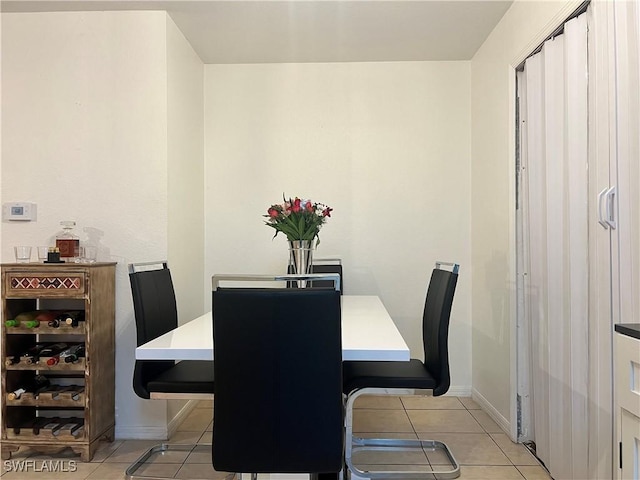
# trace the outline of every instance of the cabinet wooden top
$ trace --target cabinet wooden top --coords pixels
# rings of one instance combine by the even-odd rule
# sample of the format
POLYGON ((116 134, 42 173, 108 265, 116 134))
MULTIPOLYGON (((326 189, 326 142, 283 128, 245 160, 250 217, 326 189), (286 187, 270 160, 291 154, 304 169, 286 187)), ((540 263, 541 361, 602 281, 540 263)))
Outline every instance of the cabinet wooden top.
POLYGON ((26 270, 30 271, 39 270, 81 270, 94 268, 98 267, 113 266, 117 265, 117 262, 96 262, 91 264, 87 263, 73 263, 69 262, 61 263, 49 263, 31 262, 29 263, 4 263, 0 264, 0 268, 7 270, 26 270))

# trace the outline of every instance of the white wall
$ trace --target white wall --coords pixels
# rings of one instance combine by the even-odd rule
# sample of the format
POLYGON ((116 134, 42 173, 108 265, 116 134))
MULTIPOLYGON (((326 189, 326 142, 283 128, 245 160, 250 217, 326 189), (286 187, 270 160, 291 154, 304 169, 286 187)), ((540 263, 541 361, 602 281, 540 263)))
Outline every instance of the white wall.
MULTIPOLYGON (((180 323, 183 323, 204 313, 204 298, 200 280, 204 277, 204 167, 203 152, 204 148, 203 85, 203 63, 171 18, 167 16, 167 99, 168 105, 167 122, 168 230, 168 260, 175 286, 180 323)), ((173 401, 168 403, 168 419, 175 419, 184 402, 173 401)))
POLYGON ((515 77, 514 68, 563 21, 581 2, 517 0, 511 7, 471 61, 472 83, 472 175, 471 214, 473 334, 473 382, 474 396, 504 428, 515 436, 515 371, 515 346, 513 329, 515 325, 515 141, 515 77))
MULTIPOLYGON (((89 239, 100 244, 99 260, 117 261, 116 300, 116 436, 138 435, 161 436, 166 433, 167 409, 163 402, 142 401, 136 397, 131 387, 135 342, 134 318, 126 263, 167 258, 171 232, 180 226, 167 227, 172 208, 181 202, 181 198, 169 200, 168 175, 174 171, 175 153, 168 166, 167 81, 166 12, 74 12, 53 13, 2 14, 2 170, 1 201, 31 201, 38 204, 38 221, 28 223, 4 223, 2 230, 2 262, 13 261, 12 246, 18 244, 34 245, 52 244, 60 220, 76 220, 81 240, 89 239)), ((189 143, 172 127, 172 139, 182 143, 189 143)))
POLYGON ((205 134, 206 220, 205 279, 215 273, 263 273, 284 272, 287 260, 287 240, 281 235, 272 241, 273 230, 262 224, 268 205, 281 201, 282 195, 307 197, 330 205, 335 211, 320 233, 321 243, 315 256, 339 256, 343 258, 346 294, 379 294, 415 355, 422 357, 420 324, 426 289, 435 260, 453 260, 462 265, 451 321, 452 393, 471 393, 470 235, 470 62, 392 62, 388 63, 205 65, 205 134))

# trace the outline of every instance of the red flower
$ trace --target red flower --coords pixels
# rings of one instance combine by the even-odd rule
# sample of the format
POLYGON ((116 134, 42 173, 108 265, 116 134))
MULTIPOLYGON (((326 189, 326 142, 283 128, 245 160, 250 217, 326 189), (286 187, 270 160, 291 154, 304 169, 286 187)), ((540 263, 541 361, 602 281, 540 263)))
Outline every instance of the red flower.
POLYGON ((305 209, 306 207, 307 212, 313 213, 314 211, 314 206, 309 200, 306 204, 305 209))
POLYGON ((268 209, 268 213, 269 217, 273 218, 277 218, 279 216, 280 212, 276 208, 272 207, 268 209))
POLYGON ((331 217, 331 215, 330 213, 333 209, 329 207, 327 207, 322 211, 322 215, 325 217, 331 217))
POLYGON ((291 207, 291 211, 295 213, 300 212, 301 210, 301 201, 299 198, 295 198, 295 199, 291 207))

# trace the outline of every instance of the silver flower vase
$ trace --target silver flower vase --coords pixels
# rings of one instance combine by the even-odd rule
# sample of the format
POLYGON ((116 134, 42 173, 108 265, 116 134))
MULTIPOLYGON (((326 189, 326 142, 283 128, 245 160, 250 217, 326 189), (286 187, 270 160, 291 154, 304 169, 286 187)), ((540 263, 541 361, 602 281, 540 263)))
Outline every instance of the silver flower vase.
MULTIPOLYGON (((289 259, 291 273, 299 275, 308 274, 312 272, 312 265, 314 245, 315 241, 301 240, 294 241, 289 241, 290 261, 289 259)), ((298 288, 304 288, 308 285, 306 280, 298 280, 297 283, 298 288)))

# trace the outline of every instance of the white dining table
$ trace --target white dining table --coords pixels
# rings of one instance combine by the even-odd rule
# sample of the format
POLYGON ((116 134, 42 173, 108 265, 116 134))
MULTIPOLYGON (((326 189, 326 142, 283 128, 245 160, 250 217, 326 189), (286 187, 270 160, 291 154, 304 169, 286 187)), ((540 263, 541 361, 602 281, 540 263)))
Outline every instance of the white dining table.
MULTIPOLYGON (((342 295, 341 300, 342 342, 343 360, 382 361, 408 361, 411 356, 407 345, 379 297, 358 295, 342 295)), ((208 312, 151 341, 136 348, 135 357, 139 360, 214 360, 212 325, 212 313, 208 312)))

